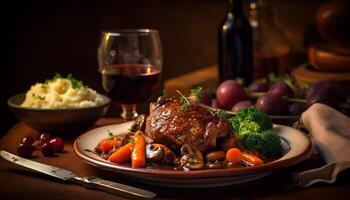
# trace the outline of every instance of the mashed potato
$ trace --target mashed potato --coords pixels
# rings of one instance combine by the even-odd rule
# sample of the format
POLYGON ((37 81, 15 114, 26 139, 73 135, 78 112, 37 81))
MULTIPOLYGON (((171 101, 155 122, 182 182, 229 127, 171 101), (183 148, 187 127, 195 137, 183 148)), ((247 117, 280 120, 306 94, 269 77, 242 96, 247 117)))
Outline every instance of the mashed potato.
POLYGON ((83 85, 82 82, 76 80, 70 75, 66 78, 61 77, 60 75, 56 76, 54 79, 50 80, 45 83, 38 83, 32 86, 26 94, 25 101, 20 105, 25 107, 40 108, 50 108, 54 109, 59 108, 78 108, 91 107, 103 104, 107 101, 94 90, 88 87, 83 85))

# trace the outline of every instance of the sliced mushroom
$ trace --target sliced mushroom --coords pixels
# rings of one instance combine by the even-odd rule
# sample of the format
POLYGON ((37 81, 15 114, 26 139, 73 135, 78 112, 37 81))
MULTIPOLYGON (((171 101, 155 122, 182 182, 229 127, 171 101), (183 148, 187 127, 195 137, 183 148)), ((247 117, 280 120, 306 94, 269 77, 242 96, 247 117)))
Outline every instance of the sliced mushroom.
POLYGON ((208 153, 206 156, 206 160, 210 162, 221 161, 225 159, 226 157, 226 153, 223 151, 215 151, 208 153))
POLYGON ((154 147, 158 148, 158 147, 162 149, 164 151, 164 155, 161 161, 163 163, 174 163, 176 159, 176 157, 175 153, 166 146, 161 144, 155 143, 151 145, 155 146, 154 147))
POLYGON ((160 146, 156 147, 155 148, 152 144, 148 144, 146 147, 146 156, 147 160, 154 162, 161 161, 164 156, 164 151, 160 146))
POLYGON ((147 145, 146 150, 146 158, 151 161, 153 162, 166 163, 174 163, 176 158, 175 154, 167 147, 165 145, 154 143, 155 144, 151 144, 147 145))
POLYGON ((130 129, 131 132, 135 132, 139 130, 144 131, 145 129, 146 119, 146 115, 142 114, 140 115, 139 115, 131 126, 130 129))
POLYGON ((202 169, 204 166, 203 156, 199 148, 191 144, 184 144, 181 148, 181 152, 182 156, 180 162, 180 163, 183 168, 194 169, 202 169))

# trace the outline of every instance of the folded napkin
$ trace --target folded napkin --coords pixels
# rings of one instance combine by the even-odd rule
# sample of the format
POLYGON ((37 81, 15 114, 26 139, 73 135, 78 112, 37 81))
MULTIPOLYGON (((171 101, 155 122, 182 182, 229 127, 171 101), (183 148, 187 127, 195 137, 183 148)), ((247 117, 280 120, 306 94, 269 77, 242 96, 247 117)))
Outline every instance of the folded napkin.
POLYGON ((300 121, 306 129, 310 132, 312 140, 314 146, 319 152, 327 164, 319 168, 310 170, 295 174, 294 179, 294 185, 302 187, 306 187, 318 182, 335 183, 338 173, 350 167, 350 118, 330 107, 326 105, 317 103, 312 106, 302 114, 300 121))

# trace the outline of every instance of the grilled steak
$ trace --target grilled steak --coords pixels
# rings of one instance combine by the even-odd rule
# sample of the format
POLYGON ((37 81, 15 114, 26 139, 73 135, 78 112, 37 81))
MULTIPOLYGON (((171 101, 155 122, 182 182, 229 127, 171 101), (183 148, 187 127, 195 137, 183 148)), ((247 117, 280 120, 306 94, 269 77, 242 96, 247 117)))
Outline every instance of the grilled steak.
POLYGON ((225 137, 230 131, 230 123, 226 120, 218 117, 204 108, 197 105, 190 105, 187 110, 183 111, 180 109, 182 104, 177 100, 169 98, 160 97, 156 103, 151 103, 150 108, 150 114, 147 119, 145 133, 146 137, 151 138, 154 142, 163 144, 178 152, 183 144, 192 144, 198 147, 203 152, 215 148, 216 144, 217 138, 225 137))

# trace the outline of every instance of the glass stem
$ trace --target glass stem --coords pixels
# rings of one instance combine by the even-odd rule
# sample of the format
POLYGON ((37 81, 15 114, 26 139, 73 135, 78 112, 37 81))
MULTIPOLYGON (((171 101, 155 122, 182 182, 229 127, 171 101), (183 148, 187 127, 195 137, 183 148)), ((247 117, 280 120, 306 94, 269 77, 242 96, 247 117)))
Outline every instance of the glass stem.
POLYGON ((121 104, 122 110, 121 116, 124 120, 131 121, 129 120, 134 120, 138 115, 137 111, 136 110, 136 104, 132 104, 128 105, 129 104, 123 104, 122 106, 121 104))

